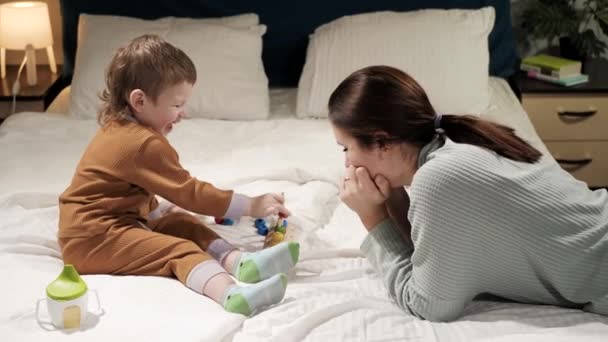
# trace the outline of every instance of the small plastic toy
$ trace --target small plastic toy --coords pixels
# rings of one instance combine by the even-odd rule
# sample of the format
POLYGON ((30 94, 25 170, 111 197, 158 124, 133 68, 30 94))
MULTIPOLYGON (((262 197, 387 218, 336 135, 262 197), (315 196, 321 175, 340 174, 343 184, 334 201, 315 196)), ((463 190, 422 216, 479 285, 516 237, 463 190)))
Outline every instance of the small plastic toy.
POLYGON ((264 248, 267 248, 275 245, 283 241, 285 236, 283 233, 276 231, 271 231, 267 236, 264 243, 264 248))
POLYGON ((277 223, 276 227, 275 225, 275 231, 279 232, 285 235, 287 226, 288 225, 287 220, 280 220, 277 223))
POLYGON ((256 227, 258 235, 262 235, 266 236, 268 233, 269 229, 265 220, 260 218, 255 220, 254 225, 256 227))
POLYGON ((266 238, 264 242, 264 249, 275 245, 283 241, 284 241, 286 235, 288 223, 287 220, 283 219, 283 215, 280 215, 275 224, 267 233, 266 238))
POLYGON ((235 223, 235 221, 229 218, 220 218, 216 217, 215 219, 215 223, 217 224, 226 225, 234 225, 235 223))

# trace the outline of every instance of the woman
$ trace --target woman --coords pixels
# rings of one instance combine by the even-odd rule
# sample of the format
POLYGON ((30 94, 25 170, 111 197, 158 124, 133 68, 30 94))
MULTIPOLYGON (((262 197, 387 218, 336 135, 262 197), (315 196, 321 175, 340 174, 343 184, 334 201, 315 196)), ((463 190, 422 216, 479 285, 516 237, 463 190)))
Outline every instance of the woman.
POLYGON ((436 113, 421 86, 408 75, 392 67, 372 66, 355 72, 339 85, 329 99, 329 115, 337 142, 344 147, 346 171, 340 197, 359 217, 369 233, 361 247, 370 262, 383 277, 390 294, 400 307, 419 317, 434 321, 449 321, 458 318, 467 304, 480 294, 490 294, 521 302, 558 305, 608 315, 608 194, 606 190, 592 191, 563 170, 551 158, 543 159, 540 152, 515 135, 513 129, 470 116, 444 115, 436 113), (403 189, 410 184, 409 196, 403 189))

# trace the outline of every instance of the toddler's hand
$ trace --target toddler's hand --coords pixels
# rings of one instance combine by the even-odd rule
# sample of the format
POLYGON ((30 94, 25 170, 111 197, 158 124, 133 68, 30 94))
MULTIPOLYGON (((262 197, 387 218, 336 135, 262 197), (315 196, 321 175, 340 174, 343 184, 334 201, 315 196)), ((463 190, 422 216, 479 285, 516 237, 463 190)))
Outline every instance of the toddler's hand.
POLYGON ((288 217, 291 213, 284 207, 284 199, 283 195, 276 193, 268 193, 263 195, 251 198, 251 206, 249 216, 253 217, 258 218, 264 217, 272 215, 280 215, 284 217, 288 217))

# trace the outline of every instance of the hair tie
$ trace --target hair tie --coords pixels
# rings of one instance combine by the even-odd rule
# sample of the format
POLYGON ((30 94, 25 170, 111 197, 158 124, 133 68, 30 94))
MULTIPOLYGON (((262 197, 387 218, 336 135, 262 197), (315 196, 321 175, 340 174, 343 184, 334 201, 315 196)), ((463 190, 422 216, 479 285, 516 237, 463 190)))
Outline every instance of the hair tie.
POLYGON ((435 129, 439 129, 441 126, 441 124, 442 114, 436 114, 434 121, 434 127, 435 129))

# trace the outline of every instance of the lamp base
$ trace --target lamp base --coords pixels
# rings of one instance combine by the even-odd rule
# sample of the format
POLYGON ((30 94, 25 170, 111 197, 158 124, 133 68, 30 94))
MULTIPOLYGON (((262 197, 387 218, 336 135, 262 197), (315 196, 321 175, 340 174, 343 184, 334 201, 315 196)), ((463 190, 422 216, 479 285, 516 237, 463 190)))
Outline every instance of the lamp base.
POLYGON ((30 87, 37 84, 37 79, 36 60, 35 51, 32 45, 28 44, 26 47, 26 54, 27 60, 26 65, 27 83, 30 87))
MULTIPOLYGON (((27 59, 26 64, 27 84, 32 86, 37 84, 36 57, 35 50, 31 44, 28 44, 25 51, 27 59)), ((52 45, 47 47, 46 46, 47 55, 49 63, 49 67, 52 73, 55 74, 57 73, 57 66, 52 45)), ((0 46, 0 79, 6 78, 6 48, 0 46)))
POLYGON ((46 50, 49 63, 49 66, 52 73, 55 74, 57 73, 57 67, 54 54, 53 48, 52 44, 51 46, 47 46, 46 50))
POLYGON ((6 48, 2 47, 0 47, 0 78, 3 79, 6 77, 6 48))

